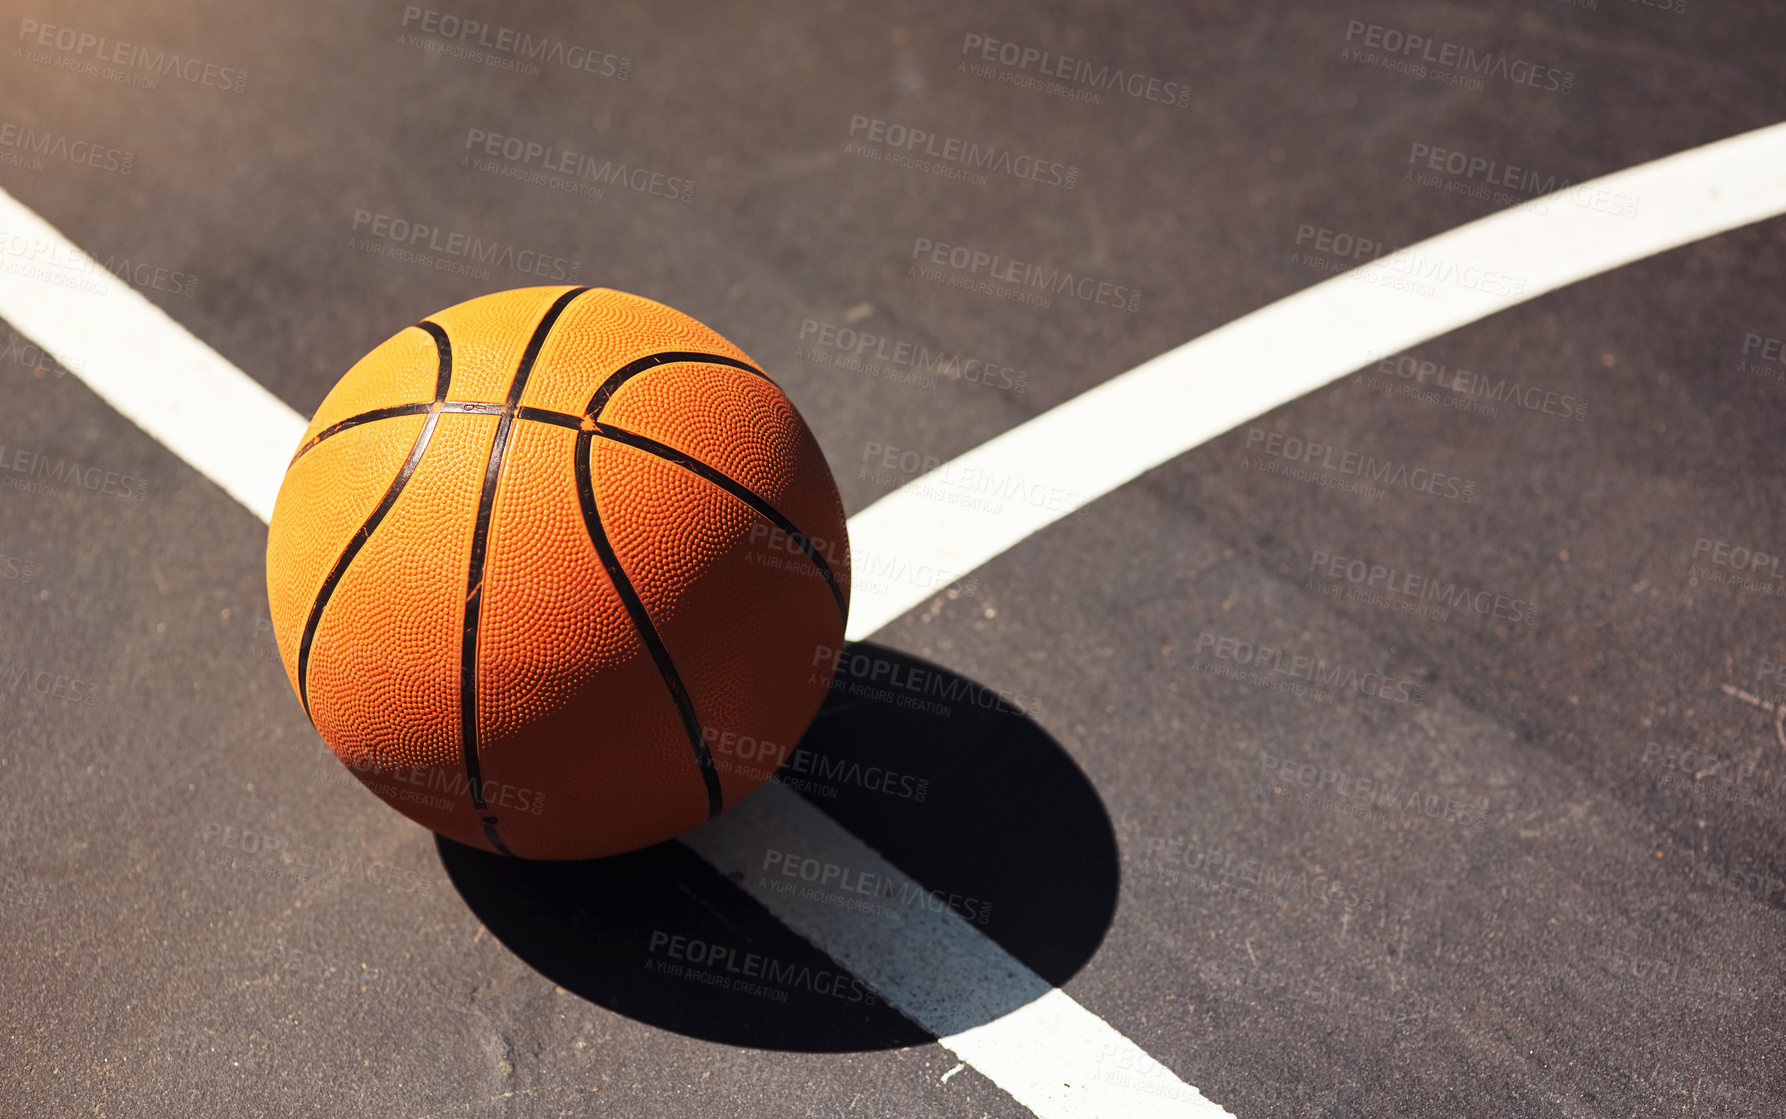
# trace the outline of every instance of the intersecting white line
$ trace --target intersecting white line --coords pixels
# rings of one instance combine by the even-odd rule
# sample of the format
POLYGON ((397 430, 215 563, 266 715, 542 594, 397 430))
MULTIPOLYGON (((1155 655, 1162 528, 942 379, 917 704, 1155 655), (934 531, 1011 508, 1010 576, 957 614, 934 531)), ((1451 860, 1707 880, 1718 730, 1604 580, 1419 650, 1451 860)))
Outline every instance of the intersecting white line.
POLYGON ((853 595, 848 637, 860 640, 936 594, 937 571, 959 578, 1095 498, 1248 421, 1360 368, 1541 294, 1679 246, 1786 212, 1786 125, 1774 125, 1618 172, 1471 222, 1267 305, 1101 384, 945 463, 879 500, 849 519, 851 550, 865 561, 854 574, 875 592, 853 595), (1397 289, 1393 284, 1432 286, 1431 295, 1397 289), (1524 285, 1517 297, 1502 296, 1517 281, 1524 285), (1634 202, 1635 217, 1614 216, 1634 202))
MULTIPOLYGON (((933 581, 900 577, 900 567, 965 574, 1072 511, 1179 454, 1353 370, 1556 288, 1682 245, 1786 212, 1786 125, 1776 125, 1622 171, 1453 230, 1282 299, 1106 382, 919 478, 850 519, 852 549, 887 569, 858 573, 882 581, 881 594, 856 596, 848 636, 865 637, 935 593, 933 581), (1636 199, 1635 218, 1613 213, 1636 199)), ((802 852, 919 888, 896 867, 802 798, 773 783, 683 840, 717 868, 743 876, 742 885, 789 926, 879 990, 894 1006, 1043 1119, 1103 1119, 1134 1114, 1190 1119, 1230 1116, 1112 1027, 1051 985, 955 914, 919 908, 905 922, 882 923, 756 885, 742 858, 770 847, 802 852)), ((96 393, 266 521, 305 420, 89 257, 28 208, 0 190, 0 315, 90 385, 96 393)))

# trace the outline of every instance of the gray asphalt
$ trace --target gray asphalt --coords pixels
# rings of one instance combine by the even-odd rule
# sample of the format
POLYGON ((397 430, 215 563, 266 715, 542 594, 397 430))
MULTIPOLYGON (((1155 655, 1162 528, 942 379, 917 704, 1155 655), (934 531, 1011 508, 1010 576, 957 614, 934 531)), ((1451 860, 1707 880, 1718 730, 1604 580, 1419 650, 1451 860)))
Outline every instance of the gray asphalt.
MULTIPOLYGON (((1237 1116, 1776 1116, 1786 1109, 1786 901, 1783 571, 1782 511, 1786 226, 1777 220, 1716 237, 1526 303, 1344 379, 1173 461, 1040 533, 875 635, 872 656, 916 658, 1010 698, 1024 711, 898 722, 893 711, 833 704, 810 733, 814 749, 894 756, 932 790, 922 803, 849 788, 809 797, 918 876, 992 903, 986 932, 1237 1116), (1408 468, 1366 491, 1341 467, 1297 472, 1309 442, 1408 468)), ((572 280, 639 291, 706 320, 763 363, 808 417, 853 513, 913 476, 901 463, 955 455, 1185 340, 1322 279, 1366 242, 1394 249, 1539 193, 1786 118, 1786 16, 1758 4, 1365 4, 734 6, 226 5, 5 4, 0 107, 0 184, 305 416, 354 359, 407 322, 485 290, 572 280), (1038 307, 956 285, 939 243, 1072 272, 1095 294, 1038 307), (903 166, 896 144, 914 131, 1025 156, 1034 175, 903 166), (443 48, 447 16, 549 42, 537 74, 443 48), (493 135, 626 164, 634 180, 564 191, 493 135), (1041 75, 1025 49, 1140 74, 1137 96, 1041 75), (103 37, 197 60, 196 81, 95 58, 103 37), (491 265, 392 240, 398 222, 499 245, 491 265), (1446 50, 1503 60, 1472 88, 1447 81, 1446 50), (899 344, 955 355, 966 377, 913 368, 899 344), (1347 56, 1405 45, 1426 39, 1398 71, 1347 56), (25 130, 68 142, 34 157, 16 142, 25 130)), ((101 481, 0 489, 0 1077, 5 1116, 1023 1116, 1010 1098, 886 1008, 798 989, 785 1004, 646 971, 658 932, 833 967, 679 846, 596 865, 515 873, 436 841, 354 785, 302 717, 267 632, 263 525, 1 323, 0 474, 39 455, 101 481)), ((1580 198, 1600 221, 1653 200, 1580 198)))

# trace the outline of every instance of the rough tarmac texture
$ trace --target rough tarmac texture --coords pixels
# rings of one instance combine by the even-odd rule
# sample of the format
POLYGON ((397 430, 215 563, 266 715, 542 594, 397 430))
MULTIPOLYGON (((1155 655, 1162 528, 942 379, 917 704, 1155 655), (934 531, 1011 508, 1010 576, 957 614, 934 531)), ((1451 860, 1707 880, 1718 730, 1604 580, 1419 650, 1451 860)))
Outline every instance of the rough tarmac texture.
MULTIPOLYGON (((1160 468, 1027 541, 875 637, 1019 701, 1093 791, 1117 845, 1115 906, 1099 946, 1052 959, 1072 996, 1240 1116, 1773 1116, 1785 1111, 1786 743, 1776 723, 1786 577, 1766 565, 1744 586, 1716 545, 1781 555, 1786 362, 1743 350, 1749 337, 1785 337, 1786 226, 1777 220, 1699 243, 1519 306, 1315 393, 1160 468), (1455 479, 1442 497, 1391 480, 1365 493, 1286 473, 1293 438, 1455 479), (1410 577, 1467 587, 1467 600, 1415 614, 1410 577)), ((0 123, 116 151, 110 171, 0 142, 0 184, 306 416, 350 362, 407 322, 484 290, 570 280, 635 290, 703 318, 761 361, 805 412, 853 513, 912 477, 895 463, 955 455, 1139 362, 1351 264, 1323 244, 1402 246, 1552 188, 1786 119, 1786 17, 1765 4, 1475 4, 984 5, 588 7, 479 3, 434 10, 593 51, 595 73, 547 60, 536 75, 451 55, 403 4, 6 4, 0 123), (1000 254, 1140 293, 1135 310, 1059 295, 1041 308, 928 279, 913 251, 923 240, 1000 254), (1184 105, 1103 90, 1094 102, 1012 84, 969 35, 1189 85, 1184 105), (162 75, 153 90, 66 68, 86 55, 36 45, 33 20, 246 72, 241 92, 162 75), (892 126, 1058 162, 1061 182, 947 177, 895 161, 892 126), (1471 88, 1353 60, 1345 53, 1392 31, 1529 65, 1471 88), (542 169, 482 153, 488 134, 583 152, 647 174, 591 196, 516 178, 542 169), (833 345, 843 327, 1003 367, 981 380, 940 377, 833 345), (474 264, 379 234, 398 221, 499 244, 518 266, 474 264), (1509 186, 1411 161, 1436 149, 1499 162, 1509 186)), ((752 1045, 748 996, 684 982, 564 988, 480 921, 455 856, 351 782, 303 719, 266 630, 263 525, 9 331, 0 371, 0 463, 13 483, 20 451, 117 474, 117 486, 0 490, 0 1088, 7 1116, 1021 1116, 1019 1104, 888 1015, 847 1018, 863 1042, 846 1053, 782 1022, 752 1045)), ((934 770, 948 817, 861 797, 837 805, 903 866, 1021 864, 1021 831, 974 838, 972 768, 934 770)), ((730 885, 674 851, 647 856, 672 885, 644 900, 618 887, 566 921, 629 906, 628 930, 707 929, 800 952, 730 885)), ((1105 897, 1111 872, 1051 876, 1045 863, 1012 871, 987 932, 1040 960, 1033 924, 1105 897)), ((635 935, 614 968, 650 957, 635 935)))

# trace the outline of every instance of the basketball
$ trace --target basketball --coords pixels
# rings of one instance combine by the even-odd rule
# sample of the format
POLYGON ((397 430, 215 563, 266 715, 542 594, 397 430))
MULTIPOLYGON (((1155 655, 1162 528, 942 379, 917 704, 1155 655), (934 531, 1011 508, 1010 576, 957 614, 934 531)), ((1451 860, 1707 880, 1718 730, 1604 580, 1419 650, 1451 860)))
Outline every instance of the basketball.
POLYGON ((394 335, 354 365, 321 403, 287 469, 269 525, 267 579, 273 630, 290 683, 319 735, 365 786, 409 818, 457 842, 524 859, 581 859, 625 852, 678 836, 746 796, 781 765, 820 708, 842 643, 849 598, 848 544, 841 500, 820 448, 790 399, 739 349, 696 319, 645 298, 607 289, 539 287, 494 293, 456 305, 394 335))

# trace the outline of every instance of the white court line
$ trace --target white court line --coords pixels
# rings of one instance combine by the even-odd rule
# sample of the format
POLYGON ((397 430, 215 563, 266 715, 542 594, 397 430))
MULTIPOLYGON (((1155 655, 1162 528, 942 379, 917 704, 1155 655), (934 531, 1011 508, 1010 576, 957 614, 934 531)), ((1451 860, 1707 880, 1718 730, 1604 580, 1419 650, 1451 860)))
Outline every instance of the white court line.
POLYGON ((901 911, 903 919, 868 915, 769 887, 774 883, 805 885, 803 879, 764 875, 760 861, 771 848, 847 868, 862 876, 882 875, 881 898, 925 897, 924 888, 795 792, 771 782, 719 817, 683 836, 681 840, 761 902, 770 912, 880 993, 887 1001, 1038 1116, 1088 1119, 1143 1115, 1172 1119, 1234 1119, 1098 1016, 1080 1006, 947 907, 884 905, 901 911))
POLYGON ((965 575, 1071 511, 1175 457, 1350 372, 1546 292, 1682 245, 1786 212, 1786 125, 1775 125, 1630 168, 1467 224, 1265 306, 1120 375, 994 438, 880 499, 848 521, 851 550, 870 559, 855 579, 872 582, 877 593, 853 595, 847 637, 861 640, 937 593, 934 580, 898 577, 919 570, 965 575), (1432 297, 1391 290, 1383 282, 1415 278, 1434 265, 1451 272, 1432 297), (1516 299, 1489 294, 1487 274, 1522 278, 1526 286, 1516 299), (1591 208, 1618 195, 1639 200, 1633 220, 1591 208), (967 503, 979 497, 996 507, 990 512, 967 503))
POLYGON ((284 472, 309 423, 305 419, 68 240, 60 232, 6 192, 0 190, 0 316, 86 382, 94 392, 265 521, 269 521, 284 472))
MULTIPOLYGON (((849 521, 853 547, 964 574, 1065 515, 1054 503, 1012 504, 998 515, 957 507, 919 492, 918 486, 954 485, 965 468, 1076 494, 1078 504, 1102 495, 1164 461, 1345 373, 1541 293, 1677 246, 1786 212, 1786 126, 1773 126, 1582 184, 1550 199, 1552 214, 1504 211, 1404 250, 1401 263, 1437 258, 1526 279, 1519 299, 1502 299, 1451 283, 1426 301, 1358 280, 1398 276, 1396 259, 1315 285, 1163 355, 1026 423, 881 500, 849 521), (1633 222, 1576 205, 1572 193, 1597 189, 1640 199, 1640 216, 1633 222)), ((1043 1119, 1103 1119, 1136 1113, 1202 1119, 1227 1115, 1099 1018, 1041 979, 952 913, 881 925, 755 888, 745 885, 793 929, 884 992, 893 1004, 1043 1119), (1100 1071, 1145 1069, 1146 1089, 1100 1071), (986 1007, 1021 1006, 985 1022, 986 1007)), ((264 519, 269 516, 288 454, 306 426, 301 418, 121 282, 107 284, 104 304, 13 269, 0 269, 0 315, 88 381, 101 396, 264 519), (121 326, 104 346, 92 344, 101 310, 121 326)), ((789 848, 910 880, 810 804, 771 785, 684 840, 724 871, 744 849, 789 848)), ((58 261, 85 260, 101 285, 110 276, 12 196, 0 191, 0 249, 9 253, 17 237, 58 261)), ((933 592, 892 582, 889 595, 855 600, 849 635, 867 636, 933 592)))
MULTIPOLYGON (((794 930, 875 988, 895 1007, 1043 1119, 1103 1119, 1140 1113, 1167 1119, 1233 1119, 1096 1015, 1087 1011, 950 911, 931 913, 920 906, 911 920, 886 928, 857 928, 844 911, 790 900, 747 881, 742 886, 794 930), (983 1025, 987 1008, 1016 1008, 983 1025)), ((268 521, 290 456, 301 440, 307 421, 95 261, 10 194, 0 189, 0 316, 83 379, 103 398, 261 518, 268 521), (4 255, 25 256, 33 269, 6 269, 4 255), (70 277, 95 284, 99 295, 69 287, 70 277)), ((682 839, 724 874, 744 851, 793 850, 886 877, 899 885, 923 889, 815 807, 771 782, 725 814, 682 839)))

